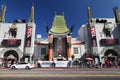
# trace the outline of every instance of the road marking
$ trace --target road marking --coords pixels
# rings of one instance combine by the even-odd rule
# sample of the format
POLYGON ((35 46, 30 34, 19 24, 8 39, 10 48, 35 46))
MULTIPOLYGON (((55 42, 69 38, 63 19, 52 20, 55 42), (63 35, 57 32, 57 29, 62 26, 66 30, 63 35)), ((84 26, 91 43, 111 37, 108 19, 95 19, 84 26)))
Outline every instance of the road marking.
POLYGON ((32 73, 28 74, 20 73, 22 74, 0 74, 0 77, 13 77, 17 78, 26 77, 120 77, 120 74, 30 74, 32 73))

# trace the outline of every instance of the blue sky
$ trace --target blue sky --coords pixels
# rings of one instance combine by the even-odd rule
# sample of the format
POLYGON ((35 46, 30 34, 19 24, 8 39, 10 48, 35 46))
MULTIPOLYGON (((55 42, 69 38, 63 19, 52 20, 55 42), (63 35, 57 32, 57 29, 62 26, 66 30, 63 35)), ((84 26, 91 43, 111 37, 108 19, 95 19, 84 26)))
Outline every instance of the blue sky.
POLYGON ((29 20, 30 12, 32 4, 34 4, 35 10, 35 15, 36 31, 36 35, 41 33, 42 37, 47 38, 48 34, 46 31, 45 26, 44 28, 44 23, 48 24, 49 28, 51 28, 53 20, 55 15, 54 13, 55 11, 58 15, 62 15, 63 11, 64 13, 64 14, 68 28, 70 28, 74 23, 75 25, 75 27, 73 32, 72 37, 77 37, 78 35, 78 31, 81 26, 87 22, 87 7, 89 6, 91 7, 92 17, 94 18, 98 18, 100 17, 105 18, 109 18, 114 17, 113 7, 116 6, 117 6, 119 11, 120 11, 120 0, 0 0, 0 6, 2 6, 2 4, 5 4, 7 7, 5 18, 5 22, 11 22, 15 19, 26 19, 27 21, 29 20))

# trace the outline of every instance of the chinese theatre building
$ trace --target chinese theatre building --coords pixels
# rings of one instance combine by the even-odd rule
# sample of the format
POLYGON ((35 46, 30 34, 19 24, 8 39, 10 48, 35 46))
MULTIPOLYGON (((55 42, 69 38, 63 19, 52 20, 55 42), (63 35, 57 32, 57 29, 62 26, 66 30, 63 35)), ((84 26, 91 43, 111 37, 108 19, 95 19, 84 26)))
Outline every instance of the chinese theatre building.
POLYGON ((63 15, 55 15, 55 16, 51 29, 49 31, 48 42, 49 40, 49 59, 50 61, 54 59, 54 58, 59 59, 65 60, 64 59, 66 60, 71 58, 71 33, 66 24, 66 22, 63 15))
POLYGON ((86 41, 86 45, 87 45, 86 49, 86 53, 89 53, 90 55, 89 57, 95 58, 94 59, 96 63, 99 61, 103 63, 105 63, 106 60, 114 64, 116 60, 117 61, 120 60, 120 28, 119 30, 120 24, 119 26, 120 20, 119 14, 116 7, 115 9, 114 7, 115 18, 98 18, 100 19, 94 18, 92 20, 90 9, 88 6, 88 23, 82 26, 79 31, 79 40, 84 41, 86 41))
POLYGON ((1 14, 0 19, 0 62, 5 64, 5 66, 10 67, 7 65, 11 64, 10 65, 14 63, 15 62, 19 62, 23 61, 27 62, 31 62, 33 57, 34 45, 35 28, 34 17, 34 6, 32 6, 31 11, 31 13, 30 18, 28 23, 27 24, 25 20, 15 20, 14 22, 10 23, 6 23, 5 24, 4 19, 6 8, 6 6, 4 6, 3 5, 1 14))

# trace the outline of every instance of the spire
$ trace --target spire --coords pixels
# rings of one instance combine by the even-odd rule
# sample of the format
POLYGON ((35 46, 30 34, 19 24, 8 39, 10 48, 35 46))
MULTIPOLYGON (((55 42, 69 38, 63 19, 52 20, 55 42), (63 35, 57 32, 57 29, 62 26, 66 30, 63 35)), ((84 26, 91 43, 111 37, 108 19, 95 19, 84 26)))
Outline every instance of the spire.
POLYGON ((120 23, 120 17, 117 7, 114 7, 113 9, 115 17, 116 23, 120 23))
POLYGON ((29 22, 34 22, 34 5, 32 5, 30 17, 29 22))
POLYGON ((51 27, 50 32, 55 33, 61 34, 64 33, 69 32, 69 30, 66 24, 66 22, 63 15, 55 15, 54 22, 53 20, 52 29, 51 27))
POLYGON ((92 21, 91 11, 89 5, 88 7, 88 11, 87 9, 88 13, 88 23, 91 23, 92 21))
POLYGON ((2 11, 0 15, 0 22, 4 22, 4 18, 5 20, 4 16, 5 18, 6 6, 4 5, 2 5, 2 11))

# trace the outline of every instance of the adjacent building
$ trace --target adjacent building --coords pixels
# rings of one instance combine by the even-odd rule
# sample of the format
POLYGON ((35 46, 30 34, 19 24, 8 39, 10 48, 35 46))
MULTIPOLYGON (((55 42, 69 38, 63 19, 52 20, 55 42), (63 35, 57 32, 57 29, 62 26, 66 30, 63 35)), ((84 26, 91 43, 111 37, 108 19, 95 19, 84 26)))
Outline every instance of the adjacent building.
POLYGON ((120 34, 119 36, 120 32, 119 26, 120 28, 119 22, 120 24, 119 14, 117 8, 114 8, 115 18, 92 18, 91 16, 90 7, 88 7, 88 23, 87 23, 80 28, 78 32, 79 36, 78 39, 81 41, 85 42, 85 44, 86 48, 85 46, 86 51, 85 54, 87 54, 87 57, 90 57, 95 59, 95 62, 101 61, 99 62, 105 63, 106 60, 110 62, 115 63, 115 61, 116 61, 120 60, 120 34))
POLYGON ((2 10, 0 18, 0 62, 5 64, 6 67, 9 64, 13 64, 13 62, 19 62, 23 61, 28 62, 32 62, 33 60, 34 46, 35 30, 36 24, 35 26, 34 19, 34 7, 33 5, 31 9, 31 13, 30 17, 29 22, 27 22, 24 20, 16 20, 10 23, 8 23, 4 22, 4 18, 6 9, 6 7, 5 5, 2 9, 2 10))

